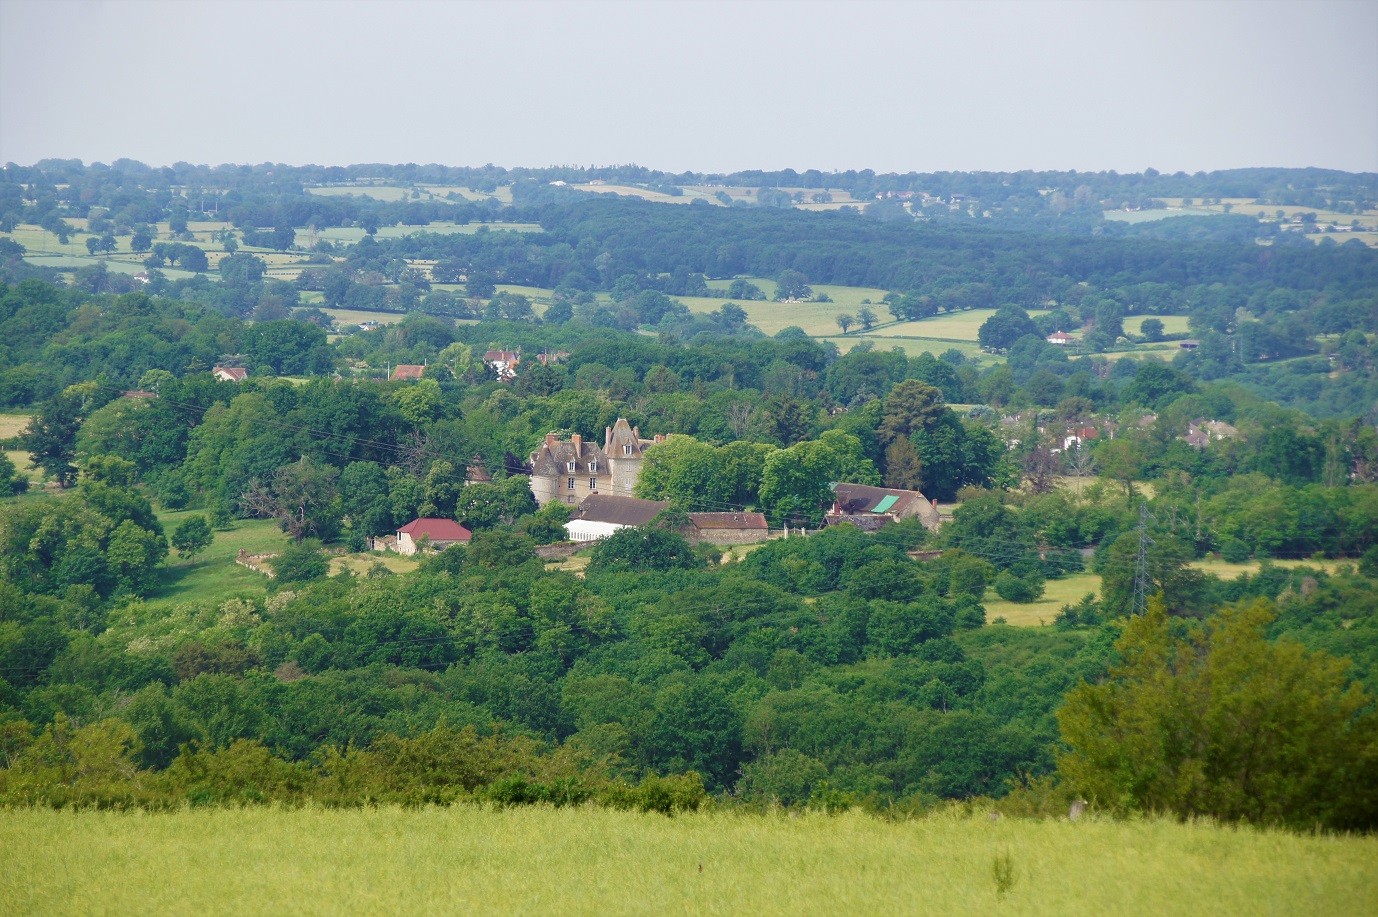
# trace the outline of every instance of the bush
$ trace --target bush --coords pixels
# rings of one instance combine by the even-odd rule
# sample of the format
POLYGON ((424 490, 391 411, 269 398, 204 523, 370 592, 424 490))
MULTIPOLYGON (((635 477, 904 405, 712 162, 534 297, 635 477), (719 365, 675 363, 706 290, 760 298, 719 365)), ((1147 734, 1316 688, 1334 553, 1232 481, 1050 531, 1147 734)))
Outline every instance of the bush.
POLYGON ((1229 537, 1223 541, 1220 552, 1222 559, 1230 563, 1243 563, 1248 561, 1252 553, 1250 546, 1238 538, 1229 537))
POLYGON ((998 595, 1005 600, 1018 603, 1031 603, 1042 596, 1044 589, 1043 583, 1028 577, 1020 577, 1008 571, 1003 571, 996 577, 994 587, 998 595))
POLYGON ((329 568, 329 560, 320 548, 320 543, 308 540, 290 546, 269 562, 276 576, 276 583, 283 584, 307 581, 325 576, 329 568))

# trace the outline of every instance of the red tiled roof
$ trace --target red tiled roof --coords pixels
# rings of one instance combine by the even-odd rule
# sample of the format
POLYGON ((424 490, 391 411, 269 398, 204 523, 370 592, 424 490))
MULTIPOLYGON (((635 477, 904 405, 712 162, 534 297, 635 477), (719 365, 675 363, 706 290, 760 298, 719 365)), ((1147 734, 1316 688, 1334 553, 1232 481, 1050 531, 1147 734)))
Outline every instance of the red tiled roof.
POLYGON ((445 542, 469 541, 473 534, 465 527, 450 519, 438 518, 419 518, 398 529, 398 535, 407 534, 415 541, 427 536, 432 543, 445 542))
POLYGON ((414 380, 423 378, 424 372, 426 367, 423 365, 399 364, 393 370, 391 377, 392 380, 414 380))
POLYGON ((212 371, 213 374, 225 374, 237 381, 241 381, 247 378, 247 370, 241 367, 228 367, 216 366, 212 371))

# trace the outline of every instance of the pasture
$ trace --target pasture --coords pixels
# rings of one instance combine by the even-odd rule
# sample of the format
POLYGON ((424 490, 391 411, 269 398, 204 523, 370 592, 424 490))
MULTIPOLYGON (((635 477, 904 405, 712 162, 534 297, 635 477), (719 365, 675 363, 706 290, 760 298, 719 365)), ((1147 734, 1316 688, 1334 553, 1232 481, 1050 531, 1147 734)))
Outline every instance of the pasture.
POLYGON ((1145 314, 1124 317, 1123 326, 1128 335, 1142 335, 1142 323, 1147 320, 1155 318, 1162 322, 1165 334, 1189 334, 1188 317, 1184 315, 1170 315, 1145 314))
MULTIPOLYGON (((272 520, 235 520, 232 530, 215 532, 212 545, 189 562, 171 552, 159 572, 159 586, 145 604, 149 608, 170 608, 186 602, 218 604, 236 596, 265 594, 269 580, 265 576, 235 563, 238 551, 242 549, 252 554, 279 552, 289 544, 289 539, 272 520)), ((199 511, 159 511, 157 516, 169 538, 179 523, 189 516, 203 514, 199 511)))
POLYGON ((640 914, 1010 913, 1050 915, 1333 914, 1368 913, 1378 907, 1378 839, 1305 835, 1162 820, 1029 820, 948 813, 893 823, 865 815, 692 813, 671 818, 606 809, 454 807, 284 810, 264 807, 184 810, 166 813, 17 809, 0 812, 0 892, 13 914, 443 913, 640 914))
POLYGON ((366 552, 333 555, 330 560, 330 575, 334 575, 346 570, 356 575, 367 575, 377 564, 395 574, 409 573, 417 569, 421 563, 418 559, 391 552, 366 552))

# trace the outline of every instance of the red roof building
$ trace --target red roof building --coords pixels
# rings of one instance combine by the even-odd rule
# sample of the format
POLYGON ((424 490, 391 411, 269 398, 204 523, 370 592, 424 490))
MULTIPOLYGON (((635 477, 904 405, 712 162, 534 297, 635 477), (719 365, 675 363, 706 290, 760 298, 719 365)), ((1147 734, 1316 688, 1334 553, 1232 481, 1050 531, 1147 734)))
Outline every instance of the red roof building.
POLYGON ((215 366, 212 371, 213 376, 219 381, 234 382, 244 381, 247 377, 247 370, 242 367, 233 367, 215 366))
POLYGON ((390 381, 415 381, 423 378, 426 366, 422 365, 399 364, 391 370, 390 381))
POLYGON ((397 530, 397 544, 395 550, 403 555, 413 555, 419 551, 424 540, 431 550, 441 550, 455 543, 467 543, 472 538, 472 534, 468 529, 451 519, 439 518, 418 518, 397 530))

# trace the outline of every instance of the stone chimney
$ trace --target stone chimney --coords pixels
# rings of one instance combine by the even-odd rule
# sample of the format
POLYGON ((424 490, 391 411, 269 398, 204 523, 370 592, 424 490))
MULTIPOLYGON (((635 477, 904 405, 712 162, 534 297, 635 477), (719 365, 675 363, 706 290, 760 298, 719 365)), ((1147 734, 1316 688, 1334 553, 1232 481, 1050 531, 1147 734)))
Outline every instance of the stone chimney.
POLYGON ((634 437, 639 440, 640 438, 639 427, 633 427, 632 432, 634 437))
POLYGON ((571 435, 571 439, 576 459, 582 455, 582 438, 580 434, 575 433, 571 435))
POLYGON ((558 438, 556 432, 547 432, 545 439, 545 445, 547 449, 553 450, 558 443, 558 438))
POLYGON ((661 443, 665 441, 665 435, 661 434, 655 434, 653 438, 654 442, 657 444, 661 443))
POLYGON ((610 425, 605 428, 605 444, 604 446, 605 452, 611 448, 612 430, 613 429, 610 425))

